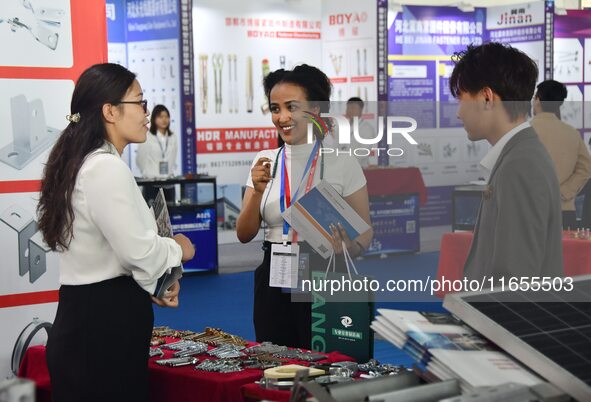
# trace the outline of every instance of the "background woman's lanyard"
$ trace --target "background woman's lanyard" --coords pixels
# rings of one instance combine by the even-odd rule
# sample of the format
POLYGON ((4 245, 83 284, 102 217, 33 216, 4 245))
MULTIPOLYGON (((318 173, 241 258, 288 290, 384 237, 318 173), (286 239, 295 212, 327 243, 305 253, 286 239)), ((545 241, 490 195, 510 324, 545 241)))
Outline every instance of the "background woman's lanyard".
MULTIPOLYGON (((312 185, 319 155, 320 144, 317 140, 309 157, 301 180, 294 195, 292 197, 289 182, 289 177, 286 164, 286 157, 285 148, 283 148, 282 157, 282 166, 280 188, 280 209, 282 214, 286 209, 290 207, 292 200, 296 200, 300 188, 305 179, 307 172, 308 174, 308 178, 305 190, 305 194, 309 191, 312 185)), ((290 227, 284 218, 283 223, 283 232, 282 239, 285 245, 287 242, 289 229, 290 227)), ((297 232, 293 231, 292 243, 297 243, 297 232)), ((324 160, 322 157, 321 164, 321 175, 323 175, 323 164, 324 160)))
POLYGON ((167 134, 165 137, 165 144, 166 144, 164 148, 163 149, 161 141, 158 137, 158 133, 156 138, 160 148, 162 155, 162 160, 165 160, 166 158, 166 153, 168 146, 169 137, 167 134))

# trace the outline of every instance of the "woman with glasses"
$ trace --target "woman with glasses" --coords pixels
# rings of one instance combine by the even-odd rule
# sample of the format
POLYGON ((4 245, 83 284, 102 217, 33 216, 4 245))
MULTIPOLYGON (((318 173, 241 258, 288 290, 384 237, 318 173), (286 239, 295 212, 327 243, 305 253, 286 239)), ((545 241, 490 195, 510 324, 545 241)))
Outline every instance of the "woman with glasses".
MULTIPOLYGON (((177 136, 173 134, 170 128, 170 114, 168 109, 163 105, 157 105, 152 109, 149 131, 151 135, 147 135, 146 141, 138 146, 136 157, 136 165, 140 170, 143 178, 165 178, 174 175, 177 163, 178 143, 177 136)), ((154 199, 157 193, 158 188, 150 186, 145 186, 144 194, 147 200, 154 199)), ((163 187, 166 199, 170 201, 174 199, 174 186, 163 187)))
POLYGON ((44 171, 38 208, 40 229, 48 246, 60 255, 60 290, 57 314, 47 342, 47 360, 50 376, 53 401, 148 401, 148 352, 153 324, 152 302, 161 306, 178 307, 179 283, 174 284, 162 299, 152 297, 158 278, 175 266, 192 258, 194 254, 194 247, 184 235, 178 235, 171 239, 158 236, 156 223, 128 167, 120 156, 127 144, 145 142, 149 114, 140 85, 133 73, 116 64, 97 64, 82 72, 72 95, 70 121, 51 151, 44 171), (116 351, 105 353, 110 344, 116 344, 116 351))

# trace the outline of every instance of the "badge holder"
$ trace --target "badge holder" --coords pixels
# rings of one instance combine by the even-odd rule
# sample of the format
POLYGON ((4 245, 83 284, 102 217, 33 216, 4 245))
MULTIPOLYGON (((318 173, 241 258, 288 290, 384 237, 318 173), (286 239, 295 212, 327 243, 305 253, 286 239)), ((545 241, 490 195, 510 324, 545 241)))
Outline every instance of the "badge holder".
POLYGON ((162 176, 169 176, 169 163, 166 161, 160 161, 159 164, 159 174, 162 176))
POLYGON ((286 288, 288 291, 297 287, 299 266, 299 244, 289 244, 285 243, 279 244, 272 244, 271 249, 270 275, 269 282, 269 286, 272 287, 286 288))

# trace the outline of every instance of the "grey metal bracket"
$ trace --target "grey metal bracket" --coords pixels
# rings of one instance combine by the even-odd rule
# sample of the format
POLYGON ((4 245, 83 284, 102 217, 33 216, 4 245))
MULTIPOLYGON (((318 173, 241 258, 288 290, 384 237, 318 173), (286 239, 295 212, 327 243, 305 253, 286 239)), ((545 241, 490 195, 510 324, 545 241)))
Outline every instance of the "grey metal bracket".
POLYGON ((19 275, 22 276, 29 274, 29 282, 33 283, 39 279, 47 270, 47 265, 46 256, 50 249, 44 242, 41 232, 37 230, 37 223, 30 214, 22 210, 19 206, 13 205, 3 212, 0 216, 0 222, 4 223, 16 232, 18 244, 19 275))
POLYGON ((38 20, 52 26, 61 27, 61 22, 64 18, 65 14, 64 10, 55 8, 46 8, 42 7, 34 9, 32 4, 30 0, 22 0, 22 4, 25 8, 30 10, 38 20))
POLYGON ((11 98, 11 108, 13 135, 13 143, 7 145, 0 150, 0 160, 16 169, 21 170, 26 166, 35 158, 54 143, 59 134, 59 130, 46 126, 46 122, 42 100, 38 99, 28 102, 23 94, 11 98))
POLYGON ((37 231, 37 225, 30 214, 22 210, 19 206, 13 205, 3 212, 0 216, 0 220, 16 232, 18 241, 19 272, 19 276, 23 276, 29 272, 29 240, 37 231))
POLYGON ((28 244, 29 254, 29 279, 30 283, 34 283, 38 279, 45 273, 47 269, 46 256, 50 249, 46 244, 40 231, 37 231, 29 240, 28 244))

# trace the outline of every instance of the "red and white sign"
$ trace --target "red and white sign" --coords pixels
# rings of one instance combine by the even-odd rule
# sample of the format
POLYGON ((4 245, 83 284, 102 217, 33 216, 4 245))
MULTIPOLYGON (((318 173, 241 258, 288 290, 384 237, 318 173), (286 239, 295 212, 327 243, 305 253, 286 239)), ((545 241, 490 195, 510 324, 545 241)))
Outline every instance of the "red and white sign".
MULTIPOLYGON (((17 162, 0 157, 0 250, 3 260, 0 275, 0 366, 0 376, 5 377, 9 375, 10 365, 10 353, 20 332, 34 317, 53 322, 58 296, 58 261, 57 254, 50 252, 45 255, 45 270, 32 274, 24 269, 18 243, 18 233, 22 228, 11 224, 10 216, 21 213, 28 228, 35 227, 36 209, 43 167, 53 143, 66 124, 65 115, 70 113, 69 107, 71 96, 76 80, 85 69, 94 64, 107 61, 107 38, 104 0, 73 1, 69 0, 36 0, 35 8, 44 8, 53 10, 46 18, 59 20, 59 24, 53 24, 38 38, 26 29, 0 29, 0 40, 3 45, 3 54, 10 58, 0 57, 0 119, 4 124, 4 128, 0 133, 0 149, 8 149, 23 138, 13 131, 13 124, 27 123, 29 115, 20 111, 15 102, 43 113, 43 118, 34 121, 43 122, 52 136, 43 139, 29 138, 27 158, 17 162)), ((3 16, 33 23, 37 15, 22 2, 9 2, 3 9, 3 16)))

